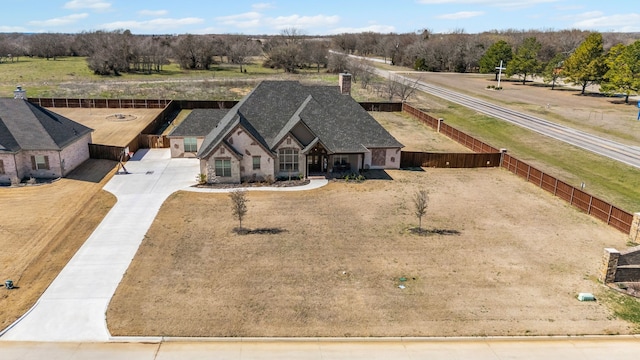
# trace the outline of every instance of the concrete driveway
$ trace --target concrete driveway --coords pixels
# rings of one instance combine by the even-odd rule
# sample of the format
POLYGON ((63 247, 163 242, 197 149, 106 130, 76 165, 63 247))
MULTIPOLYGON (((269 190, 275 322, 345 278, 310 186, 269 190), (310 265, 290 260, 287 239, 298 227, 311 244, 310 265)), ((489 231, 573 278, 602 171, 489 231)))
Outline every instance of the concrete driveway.
POLYGON ((118 201, 102 222, 52 283, 32 309, 22 318, 12 325, 0 340, 39 341, 108 341, 110 337, 105 320, 105 312, 109 302, 138 248, 144 235, 154 219, 162 203, 172 193, 193 184, 199 169, 197 159, 170 159, 167 149, 141 150, 126 166, 130 174, 114 176, 104 188, 118 197, 118 201))
MULTIPOLYGON (((38 341, 91 342, 112 340, 106 325, 105 315, 108 304, 137 250, 144 236, 166 198, 176 190, 209 191, 230 191, 224 190, 191 188, 199 171, 198 159, 171 159, 169 149, 146 149, 139 152, 125 165, 129 174, 115 175, 103 188, 117 196, 117 203, 57 277, 30 311, 0 335, 0 340, 23 341, 38 341)), ((258 188, 255 190, 283 190, 293 191, 314 189, 327 183, 325 181, 313 181, 309 185, 293 188, 258 188)))

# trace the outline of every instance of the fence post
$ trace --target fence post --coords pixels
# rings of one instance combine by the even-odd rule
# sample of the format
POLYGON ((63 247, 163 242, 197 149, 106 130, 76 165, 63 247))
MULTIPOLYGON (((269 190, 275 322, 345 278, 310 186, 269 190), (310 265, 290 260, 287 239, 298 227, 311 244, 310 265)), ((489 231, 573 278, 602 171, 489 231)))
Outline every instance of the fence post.
MULTIPOLYGON (((500 167, 504 167, 503 165, 505 154, 507 153, 507 149, 505 148, 501 148, 500 151, 501 156, 500 157, 500 167)), ((508 166, 507 169, 508 171, 508 166)))
POLYGON ((556 177, 555 179, 554 192, 554 196, 558 195, 557 194, 557 188, 558 180, 556 177))
MULTIPOLYGON (((573 201, 575 188, 576 187, 572 187, 572 190, 570 200, 570 205, 573 205, 573 201)), ((609 216, 611 215, 611 211, 610 210, 609 216)))
POLYGON ((438 119, 437 132, 440 133, 441 127, 441 125, 444 121, 443 117, 438 119))

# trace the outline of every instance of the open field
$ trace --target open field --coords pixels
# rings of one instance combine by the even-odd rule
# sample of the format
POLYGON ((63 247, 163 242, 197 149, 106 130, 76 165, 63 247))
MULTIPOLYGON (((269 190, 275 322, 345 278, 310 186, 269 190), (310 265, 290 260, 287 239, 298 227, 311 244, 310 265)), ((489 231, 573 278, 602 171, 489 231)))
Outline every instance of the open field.
MULTIPOLYGON (((104 76, 94 75, 88 68, 84 57, 65 57, 52 60, 33 58, 22 58, 17 62, 0 64, 0 97, 11 97, 16 85, 22 85, 29 97, 112 98, 215 100, 238 100, 249 92, 260 81, 266 79, 298 80, 310 83, 337 85, 338 74, 328 74, 324 71, 318 72, 314 69, 306 69, 297 74, 289 74, 279 70, 261 67, 262 57, 256 57, 252 63, 243 66, 247 73, 240 73, 238 65, 224 64, 215 65, 211 70, 182 70, 175 64, 164 65, 162 72, 149 74, 126 73, 119 76, 104 76)), ((355 85, 353 89, 354 96, 364 99, 370 99, 370 95, 355 85)))
POLYGON ((583 303, 576 301, 577 292, 592 292, 599 296, 608 291, 595 280, 604 247, 625 248, 626 236, 573 209, 560 200, 501 169, 429 169, 425 172, 387 171, 394 180, 370 180, 360 184, 335 182, 317 191, 301 193, 250 192, 245 227, 282 229, 279 235, 238 235, 231 230, 237 225, 230 213, 230 201, 227 195, 179 192, 171 196, 161 209, 110 304, 106 319, 113 335, 222 336, 426 336, 592 334, 630 333, 632 326, 615 318, 603 302, 583 303), (430 191, 430 207, 423 224, 429 229, 454 231, 460 234, 417 236, 407 231, 417 225, 410 198, 418 188, 430 191))
POLYGON ((115 202, 115 197, 101 189, 113 173, 115 162, 104 160, 89 160, 65 178, 50 184, 17 188, 0 187, 0 233, 0 278, 13 280, 18 289, 10 291, 0 290, 0 329, 4 329, 29 309, 101 221, 115 202))
POLYGON ((162 109, 131 109, 99 108, 50 108, 48 109, 69 118, 95 130, 92 134, 92 142, 97 144, 117 146, 127 146, 132 139, 136 138, 145 127, 158 116, 162 109), (123 115, 122 119, 116 115, 123 115))

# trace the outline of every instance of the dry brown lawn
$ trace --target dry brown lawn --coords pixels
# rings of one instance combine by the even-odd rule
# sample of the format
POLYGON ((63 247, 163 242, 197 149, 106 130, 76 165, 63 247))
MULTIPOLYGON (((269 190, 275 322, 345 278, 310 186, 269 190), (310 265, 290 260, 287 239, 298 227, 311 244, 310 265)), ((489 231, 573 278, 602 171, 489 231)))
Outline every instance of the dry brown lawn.
POLYGON ((153 121, 163 109, 138 109, 94 108, 90 109, 86 108, 48 108, 53 111, 80 123, 95 130, 92 134, 92 142, 98 144, 117 146, 126 146, 152 121, 153 121), (123 120, 114 115, 123 114, 123 120))
POLYGON ((473 151, 460 144, 451 140, 450 139, 435 132, 431 128, 420 122, 406 113, 376 112, 369 113, 397 139, 404 145, 403 151, 436 152, 469 153, 473 151))
POLYGON ((577 211, 551 195, 501 169, 429 169, 424 172, 388 171, 393 180, 370 180, 360 184, 335 182, 317 191, 292 193, 248 192, 249 210, 244 226, 251 228, 272 228, 286 231, 277 235, 237 235, 231 230, 238 225, 230 213, 230 199, 224 194, 177 192, 163 205, 109 306, 107 317, 109 330, 115 335, 214 336, 419 336, 597 334, 626 333, 632 330, 626 322, 614 319, 607 307, 598 302, 577 302, 576 293, 605 291, 595 280, 604 247, 624 248, 626 236, 577 211), (429 212, 423 223, 427 229, 459 231, 459 235, 416 236, 408 230, 417 225, 411 198, 417 189, 426 189, 430 194, 429 212))
POLYGON ((88 160, 66 178, 50 184, 17 188, 0 187, 0 257, 0 278, 3 284, 6 279, 13 280, 18 289, 9 291, 0 287, 0 329, 4 329, 24 313, 31 307, 88 237, 115 203, 115 197, 101 189, 111 176, 116 162, 104 160, 88 160))

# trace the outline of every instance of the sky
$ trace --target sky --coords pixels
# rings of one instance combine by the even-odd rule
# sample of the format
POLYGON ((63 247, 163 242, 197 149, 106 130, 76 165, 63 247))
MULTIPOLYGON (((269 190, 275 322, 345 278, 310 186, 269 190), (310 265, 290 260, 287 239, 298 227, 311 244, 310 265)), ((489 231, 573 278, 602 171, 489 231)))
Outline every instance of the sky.
POLYGON ((66 33, 101 30, 129 30, 135 34, 226 34, 267 35, 278 34, 284 29, 294 28, 305 35, 329 35, 347 32, 365 32, 395 33, 418 32, 427 29, 434 33, 448 33, 462 30, 466 33, 477 33, 494 30, 553 30, 576 29, 604 32, 640 32, 640 6, 633 0, 380 0, 254 0, 156 0, 152 1, 128 0, 3 0, 0 9, 0 32, 19 32, 36 33, 43 32, 66 33))

